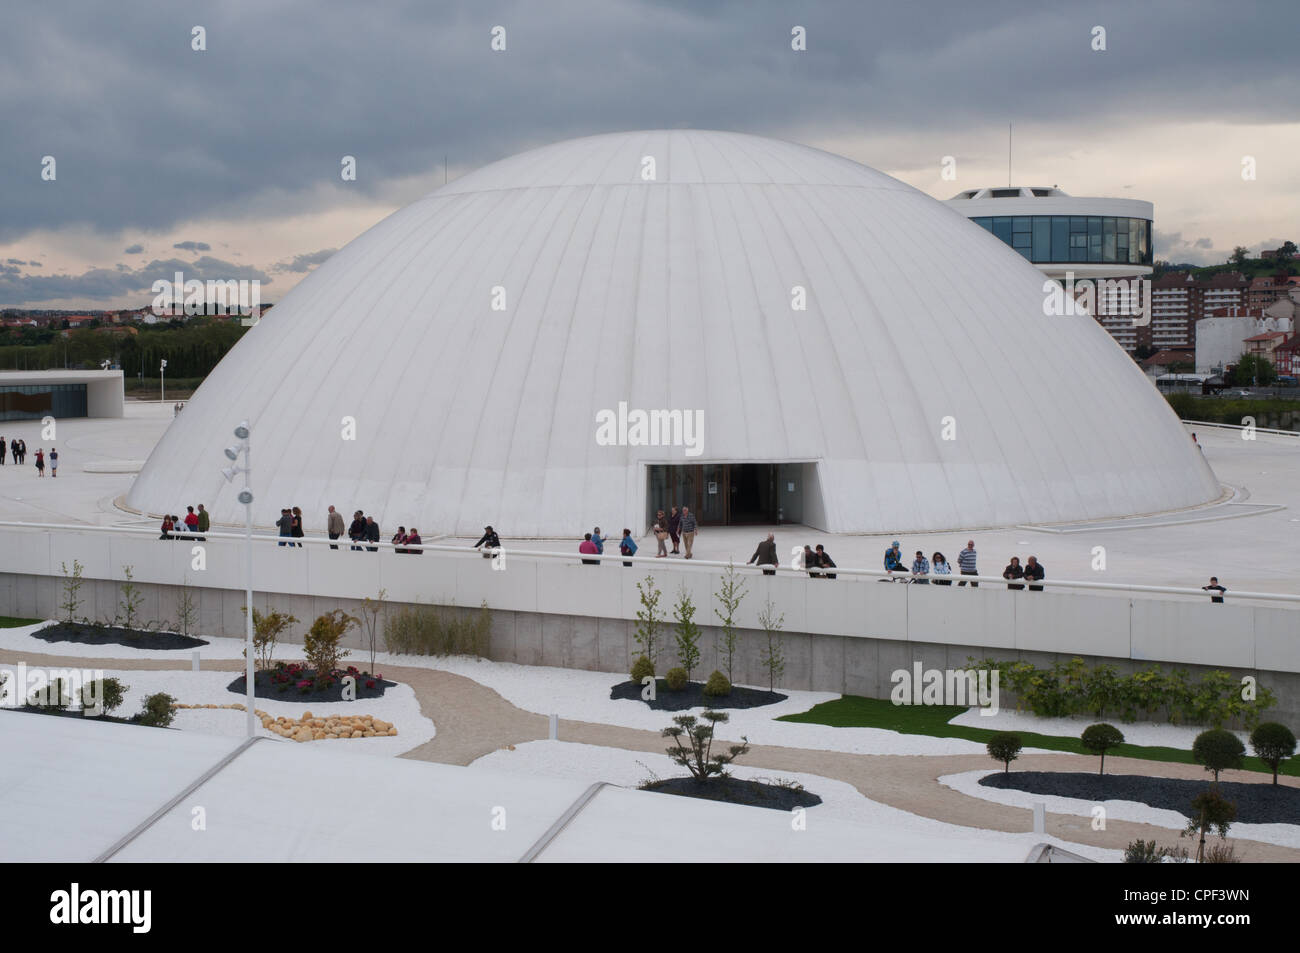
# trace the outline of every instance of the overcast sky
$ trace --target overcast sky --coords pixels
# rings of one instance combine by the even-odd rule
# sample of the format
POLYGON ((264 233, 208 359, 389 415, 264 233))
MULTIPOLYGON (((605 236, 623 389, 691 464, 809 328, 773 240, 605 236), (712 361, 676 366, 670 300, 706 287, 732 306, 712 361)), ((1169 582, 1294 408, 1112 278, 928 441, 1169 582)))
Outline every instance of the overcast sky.
POLYGON ((1007 124, 1015 123, 1012 177, 1018 184, 1054 184, 1073 194, 1143 198, 1155 202, 1156 257, 1201 263, 1223 262, 1236 244, 1257 250, 1300 235, 1300 72, 1293 2, 1118 2, 1084 3, 711 0, 375 0, 224 0, 220 3, 46 0, 6 7, 0 59, 0 306, 100 308, 147 305, 157 277, 261 278, 264 300, 276 300, 331 253, 391 212, 442 184, 444 156, 451 177, 531 147, 575 136, 641 128, 688 127, 745 131, 826 148, 890 173, 938 198, 1007 179, 1007 124), (339 178, 343 155, 357 157, 357 181, 339 178), (806 27, 807 52, 790 50, 794 25, 806 27), (957 158, 957 181, 939 177, 944 155, 957 158), (506 52, 491 51, 491 29, 505 27, 506 52), (192 50, 193 27, 206 30, 206 51, 192 50), (1092 50, 1094 26, 1105 27, 1105 52, 1092 50), (44 156, 55 157, 55 180, 41 179, 44 156), (1257 179, 1242 179, 1244 156, 1255 158, 1257 179))

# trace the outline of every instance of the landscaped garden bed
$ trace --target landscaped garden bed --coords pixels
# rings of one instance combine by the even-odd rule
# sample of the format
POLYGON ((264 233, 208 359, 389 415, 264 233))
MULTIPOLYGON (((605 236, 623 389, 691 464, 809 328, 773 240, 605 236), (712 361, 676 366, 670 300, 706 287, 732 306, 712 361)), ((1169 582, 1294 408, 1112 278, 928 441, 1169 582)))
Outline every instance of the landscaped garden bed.
POLYGON ((654 700, 642 700, 642 694, 645 687, 639 682, 627 681, 614 685, 610 693, 610 699, 640 701, 652 710, 679 711, 701 706, 716 709, 750 709, 778 703, 789 697, 777 692, 733 686, 726 696, 705 695, 703 683, 689 682, 679 691, 669 690, 667 679, 659 678, 657 682, 654 700))
MULTIPOLYGON (((1176 811, 1188 817, 1193 799, 1207 790, 1207 781, 1127 775, 1101 775, 1092 773, 1027 771, 1006 773, 1000 771, 980 779, 981 786, 1022 791, 1031 794, 1072 798, 1094 802, 1117 800, 1137 802, 1155 808, 1176 811)), ((1300 823, 1300 789, 1283 785, 1219 781, 1219 794, 1236 805, 1238 823, 1300 823)))
MULTIPOLYGON (((383 679, 382 676, 359 671, 355 666, 332 670, 328 675, 318 678, 315 671, 298 663, 277 663, 274 667, 256 672, 254 678, 254 697, 319 703, 381 698, 387 688, 396 686, 396 682, 383 679), (355 694, 350 698, 344 698, 345 685, 344 681, 350 675, 355 681, 355 694)), ((227 686, 232 693, 246 696, 246 678, 242 674, 227 686)))
POLYGON ((131 648, 150 650, 181 650, 197 648, 209 644, 206 640, 173 632, 139 630, 120 626, 98 625, 91 623, 61 621, 35 631, 32 636, 37 639, 52 643, 65 642, 88 645, 119 645, 131 648))
POLYGON ((642 790, 787 811, 797 807, 811 807, 822 803, 822 798, 796 785, 764 782, 726 776, 700 781, 692 777, 680 777, 650 782, 642 786, 642 790))

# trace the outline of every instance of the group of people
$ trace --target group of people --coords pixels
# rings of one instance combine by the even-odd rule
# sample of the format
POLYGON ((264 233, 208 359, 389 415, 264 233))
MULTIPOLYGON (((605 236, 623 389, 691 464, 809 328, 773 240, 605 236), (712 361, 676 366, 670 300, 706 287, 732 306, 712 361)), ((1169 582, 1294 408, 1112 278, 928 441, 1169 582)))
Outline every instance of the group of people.
POLYGON ((210 515, 201 502, 196 510, 193 505, 187 506, 187 512, 184 518, 177 515, 165 515, 162 521, 160 539, 172 539, 205 540, 204 534, 210 529, 210 515))
MULTIPOLYGON (((936 578, 952 575, 952 565, 941 552, 935 551, 928 560, 922 550, 916 551, 910 567, 905 564, 899 541, 895 540, 884 553, 884 569, 892 576, 897 573, 902 581, 921 584, 952 585, 952 579, 936 578)), ((1041 582, 1045 577, 1045 569, 1032 554, 1022 567, 1019 556, 1012 556, 1001 576, 1008 581, 1008 589, 1022 590, 1027 587, 1020 581, 1041 582)), ((977 553, 973 539, 968 541, 965 548, 958 553, 957 562, 959 575, 978 576, 977 553)), ((1042 591, 1043 586, 1030 584, 1027 588, 1032 591, 1042 591)), ((969 584, 973 587, 978 587, 978 581, 970 579, 969 584)), ((967 580, 958 581, 959 586, 967 586, 967 580)))
POLYGON ((684 546, 684 557, 691 560, 694 539, 698 530, 698 520, 688 507, 677 508, 674 504, 666 515, 663 509, 658 509, 652 530, 658 544, 656 558, 682 554, 680 547, 684 546), (665 545, 670 538, 673 546, 670 554, 665 545))
MULTIPOLYGON (((584 534, 584 539, 579 545, 579 553, 585 557, 604 555, 604 546, 609 537, 601 535, 601 528, 597 525, 592 532, 584 534)), ((629 560, 636 555, 638 547, 629 528, 623 528, 619 547, 620 554, 626 558, 622 565, 630 567, 634 564, 629 560)), ((585 565, 597 565, 603 560, 597 559, 583 558, 581 562, 585 565)), ((663 548, 662 541, 659 548, 663 548)), ((490 532, 492 527, 487 527, 490 532)))
MULTIPOLYGON (((0 435, 0 466, 5 465, 6 447, 12 458, 12 462, 16 465, 25 463, 27 452, 25 440, 14 438, 10 439, 7 444, 4 437, 0 435)), ((39 477, 44 477, 46 466, 46 455, 41 447, 35 453, 34 463, 39 477)), ((51 447, 48 459, 52 476, 57 478, 58 454, 56 447, 51 447)))

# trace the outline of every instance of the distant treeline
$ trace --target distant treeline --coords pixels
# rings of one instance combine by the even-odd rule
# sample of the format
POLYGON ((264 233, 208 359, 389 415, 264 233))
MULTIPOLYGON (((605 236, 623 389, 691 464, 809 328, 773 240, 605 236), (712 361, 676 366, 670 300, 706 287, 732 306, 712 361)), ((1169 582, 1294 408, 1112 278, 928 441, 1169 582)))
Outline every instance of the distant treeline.
POLYGON ((205 317, 195 317, 183 322, 133 326, 139 333, 91 327, 72 329, 65 339, 58 329, 8 329, 0 338, 0 370, 39 370, 69 368, 98 368, 104 360, 120 365, 127 379, 143 373, 147 377, 158 377, 161 359, 167 359, 166 378, 204 378, 248 329, 237 321, 218 321, 205 317))
POLYGON ((1181 419, 1243 426, 1244 417, 1252 417, 1256 427, 1268 429, 1300 430, 1300 400, 1277 398, 1244 398, 1200 397, 1184 393, 1172 393, 1167 395, 1168 402, 1181 419))

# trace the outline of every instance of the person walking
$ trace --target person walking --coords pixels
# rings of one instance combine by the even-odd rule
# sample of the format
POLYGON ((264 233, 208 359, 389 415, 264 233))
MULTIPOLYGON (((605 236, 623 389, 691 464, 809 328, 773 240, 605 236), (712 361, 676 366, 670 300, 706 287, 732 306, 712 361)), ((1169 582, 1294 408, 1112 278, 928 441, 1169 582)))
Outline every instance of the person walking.
MULTIPOLYGON (((1005 580, 1018 580, 1024 578, 1024 571, 1020 564, 1019 557, 1012 556, 1002 575, 1005 580)), ((1019 585, 1008 582, 1007 586, 1008 590, 1022 590, 1024 585, 1019 585)))
POLYGON ((652 528, 653 533, 657 541, 658 547, 656 558, 666 557, 668 554, 666 547, 666 541, 668 537, 668 533, 664 513, 660 510, 657 518, 652 528))
POLYGON ((366 537, 366 521, 361 510, 357 510, 349 527, 349 537, 353 544, 349 547, 351 551, 362 551, 362 547, 357 544, 363 541, 366 537))
POLYGON ((680 532, 681 516, 679 512, 678 507, 674 505, 671 509, 668 519, 667 527, 669 535, 673 544, 673 548, 670 554, 679 554, 680 532))
POLYGON ((57 478, 58 458, 58 453, 56 448, 52 446, 49 457, 52 478, 57 478))
POLYGON ((698 526, 696 518, 690 511, 688 507, 683 507, 680 518, 679 529, 684 546, 686 559, 692 558, 692 549, 698 526))
POLYGON ((0 436, 0 466, 4 466, 6 457, 7 456, 6 451, 8 446, 3 436, 0 436))
POLYGON ((1211 603, 1224 603, 1223 593, 1227 592, 1226 588, 1219 584, 1217 577, 1211 576, 1208 585, 1201 587, 1203 591, 1209 591, 1212 593, 1211 598, 1211 603))
POLYGON ((25 464, 27 449, 25 439, 19 439, 19 464, 25 464))
POLYGON ((473 548, 478 548, 483 547, 483 557, 490 559, 501 549, 501 543, 499 537, 491 525, 484 527, 485 531, 473 548))
POLYGON ((45 465, 43 449, 39 448, 36 453, 35 464, 39 477, 43 477, 44 473, 45 465))
POLYGON ((912 582, 918 584, 929 584, 929 579, 920 577, 928 577, 930 570, 930 562, 924 557, 923 551, 916 551, 914 560, 911 567, 911 573, 913 577, 912 582))
MULTIPOLYGON (((292 519, 291 526, 291 536, 296 539, 302 539, 305 535, 303 527, 302 514, 300 507, 294 506, 291 510, 291 515, 292 519)), ((302 548, 304 543, 298 542, 297 547, 302 548)))
MULTIPOLYGON (((932 574, 943 576, 949 576, 951 573, 951 567, 941 552, 935 552, 932 557, 932 574)), ((935 579, 935 585, 951 586, 951 579, 935 579)))
MULTIPOLYGON (((1037 581, 1042 581, 1045 577, 1045 572, 1043 566, 1039 563, 1034 555, 1030 555, 1024 568, 1023 576, 1026 580, 1037 581)), ((1043 591, 1044 586, 1038 585, 1028 585, 1028 591, 1043 591)))
POLYGON ((210 514, 205 508, 204 504, 200 503, 198 506, 197 523, 198 530, 200 534, 198 538, 201 541, 205 541, 205 534, 210 530, 210 514))
POLYGON ((622 539, 620 543, 620 553, 627 558, 623 563, 624 567, 630 567, 634 564, 629 560, 635 556, 638 547, 632 537, 630 528, 624 528, 622 532, 622 539))
POLYGON ((745 565, 756 564, 762 568, 765 575, 775 575, 775 570, 779 563, 773 534, 769 533, 767 537, 759 543, 754 553, 745 565))
POLYGON ((10 450, 11 450, 13 462, 16 466, 19 462, 19 442, 17 437, 10 440, 10 450))
MULTIPOLYGON (((823 544, 819 544, 815 547, 818 568, 829 569, 836 568, 836 564, 830 556, 824 549, 823 544)), ((823 577, 829 579, 834 579, 838 577, 835 573, 824 573, 823 577)))
POLYGON ((284 542, 286 539, 290 539, 292 535, 292 514, 290 508, 281 508, 280 518, 276 522, 279 531, 278 534, 281 538, 277 545, 281 547, 293 544, 284 542))
MULTIPOLYGON (((959 553, 958 564, 960 574, 966 576, 978 575, 977 566, 977 555, 973 539, 968 541, 966 548, 959 553)), ((958 583, 959 587, 967 586, 967 582, 963 580, 958 583)), ((978 581, 969 582, 973 588, 979 585, 978 581)))
POLYGON ((601 536, 600 526, 596 526, 591 535, 591 539, 596 548, 597 553, 603 555, 604 542, 608 538, 601 536))
MULTIPOLYGON (((343 534, 345 527, 341 514, 336 511, 335 506, 331 505, 328 507, 327 526, 327 531, 328 535, 331 540, 337 540, 343 534)), ((338 550, 337 544, 331 544, 329 549, 338 550)))
MULTIPOLYGON (((365 537, 368 543, 378 544, 380 537, 380 525, 370 516, 366 516, 365 521, 365 537)), ((367 546, 367 552, 378 552, 378 545, 367 546)))
MULTIPOLYGON (((599 551, 592 539, 592 533, 586 533, 583 540, 579 545, 579 553, 585 556, 590 555, 598 555, 599 551)), ((583 558, 581 562, 585 565, 599 565, 600 560, 583 558)))
POLYGON ((407 547, 405 551, 410 554, 422 554, 422 540, 417 529, 413 526, 406 538, 406 543, 407 547))

